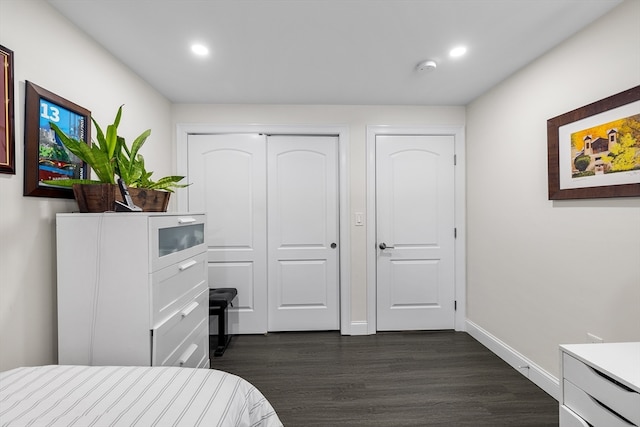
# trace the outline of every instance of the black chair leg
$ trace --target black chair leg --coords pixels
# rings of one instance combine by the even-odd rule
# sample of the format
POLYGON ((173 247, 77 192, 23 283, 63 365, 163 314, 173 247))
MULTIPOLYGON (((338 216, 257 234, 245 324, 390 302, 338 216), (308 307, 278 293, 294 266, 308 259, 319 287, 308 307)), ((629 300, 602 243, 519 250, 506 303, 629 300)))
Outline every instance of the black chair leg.
POLYGON ((232 301, 237 294, 237 288, 212 288, 209 292, 209 312, 210 316, 214 315, 218 316, 218 330, 216 348, 214 351, 214 356, 218 357, 223 355, 231 339, 231 335, 229 335, 227 330, 228 316, 227 306, 232 305, 232 301))
POLYGON ((228 345, 231 340, 231 335, 228 334, 226 325, 227 321, 227 312, 226 308, 221 310, 218 314, 218 341, 216 350, 214 352, 214 356, 219 357, 223 355, 228 345))

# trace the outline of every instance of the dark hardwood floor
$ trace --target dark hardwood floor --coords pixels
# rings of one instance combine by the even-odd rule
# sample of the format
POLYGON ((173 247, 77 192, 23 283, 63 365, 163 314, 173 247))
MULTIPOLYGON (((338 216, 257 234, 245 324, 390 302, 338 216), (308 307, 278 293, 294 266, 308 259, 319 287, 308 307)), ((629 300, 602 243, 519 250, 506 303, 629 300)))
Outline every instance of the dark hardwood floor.
POLYGON ((369 336, 341 336, 339 332, 271 333, 267 335, 246 335, 234 336, 229 347, 222 357, 212 358, 212 367, 241 376, 259 388, 272 404, 286 427, 333 426, 558 426, 558 402, 464 332, 441 332, 414 332, 380 333, 369 336))

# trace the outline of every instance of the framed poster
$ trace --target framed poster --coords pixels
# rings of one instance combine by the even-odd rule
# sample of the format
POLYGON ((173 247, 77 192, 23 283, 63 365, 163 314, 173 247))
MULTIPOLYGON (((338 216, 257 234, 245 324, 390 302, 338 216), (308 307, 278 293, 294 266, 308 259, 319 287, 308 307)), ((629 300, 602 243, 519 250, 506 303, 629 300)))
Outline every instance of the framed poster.
POLYGON ((89 179, 89 169, 87 165, 66 149, 56 136, 48 123, 53 122, 70 137, 90 143, 90 121, 91 113, 86 109, 32 83, 27 80, 26 84, 25 119, 25 169, 24 196, 58 197, 63 198, 74 198, 73 192, 71 188, 46 184, 42 180, 58 180, 74 178, 89 179))
POLYGON ((640 196, 640 85, 620 93, 553 118, 547 121, 548 155, 548 191, 549 200, 640 196))
POLYGON ((0 59, 2 62, 2 70, 0 78, 0 95, 2 99, 2 104, 0 107, 0 173, 15 174, 15 141, 14 118, 14 87, 13 64, 13 51, 1 45, 0 46, 0 59))

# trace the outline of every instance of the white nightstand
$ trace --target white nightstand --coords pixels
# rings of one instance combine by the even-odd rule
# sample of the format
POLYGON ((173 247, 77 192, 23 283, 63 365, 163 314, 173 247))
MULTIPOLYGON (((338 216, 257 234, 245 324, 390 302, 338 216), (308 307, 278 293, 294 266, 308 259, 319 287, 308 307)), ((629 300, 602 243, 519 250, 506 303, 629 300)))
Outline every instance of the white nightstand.
POLYGON ((560 427, 621 427, 640 426, 640 341, 630 343, 617 343, 560 345, 561 366, 560 427))

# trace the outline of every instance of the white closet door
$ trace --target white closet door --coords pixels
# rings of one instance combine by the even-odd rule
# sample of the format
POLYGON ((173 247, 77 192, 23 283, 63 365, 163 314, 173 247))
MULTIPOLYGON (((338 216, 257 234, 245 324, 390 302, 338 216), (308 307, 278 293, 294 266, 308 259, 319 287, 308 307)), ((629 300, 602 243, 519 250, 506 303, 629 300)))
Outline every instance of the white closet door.
POLYGON ((338 210, 337 137, 323 136, 270 136, 267 143, 268 185, 268 209, 269 317, 269 331, 322 330, 334 330, 339 329, 338 210))
POLYGON ((454 276, 454 136, 388 136, 376 136, 376 201, 378 258, 377 263, 377 330, 408 330, 453 329, 455 312, 454 307, 455 287, 454 276))
POLYGON ((254 134, 235 134, 231 135, 188 135, 188 182, 193 184, 188 187, 188 210, 194 212, 207 212, 207 231, 209 288, 233 287, 238 289, 237 303, 229 309, 229 332, 233 334, 266 333, 267 328, 266 195, 266 136, 254 134))

